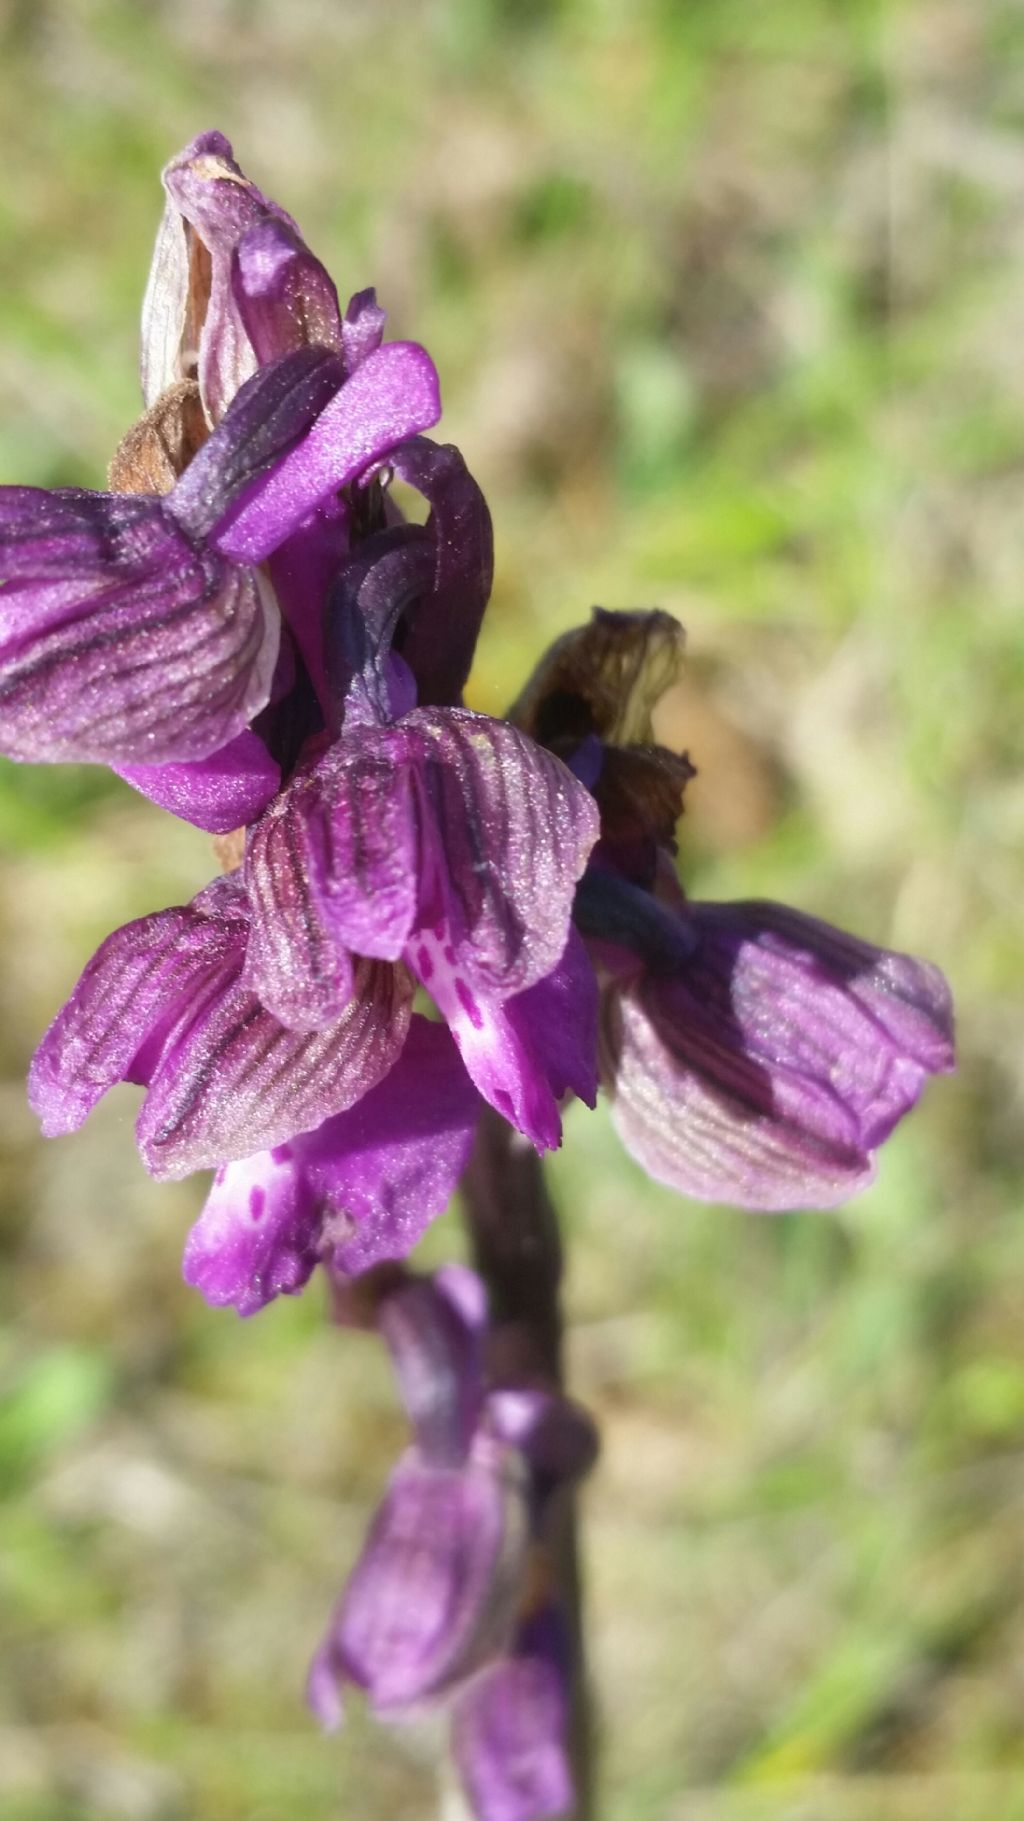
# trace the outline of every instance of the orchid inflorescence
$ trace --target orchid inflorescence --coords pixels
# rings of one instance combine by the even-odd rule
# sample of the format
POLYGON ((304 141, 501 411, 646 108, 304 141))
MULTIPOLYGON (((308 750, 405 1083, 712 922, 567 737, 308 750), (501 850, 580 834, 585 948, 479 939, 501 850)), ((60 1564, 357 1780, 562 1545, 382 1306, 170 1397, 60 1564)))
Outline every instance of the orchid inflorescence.
POLYGON ((0 751, 17 760, 103 762, 158 805, 215 836, 223 871, 189 903, 135 920, 107 937, 40 1045, 30 1073, 30 1097, 47 1136, 73 1132, 110 1087, 127 1080, 147 1090, 135 1129, 145 1167, 161 1179, 213 1168, 214 1184, 185 1249, 185 1277, 210 1301, 248 1315, 325 1271, 344 1320, 347 1285, 374 1284, 358 1305, 390 1349, 413 1433, 313 1667, 309 1698, 325 1724, 338 1720, 343 1684, 357 1684, 386 1717, 443 1706, 467 1797, 481 1821, 530 1821, 568 1808, 566 1620, 542 1559, 544 1503, 587 1469, 596 1449, 590 1421, 552 1385, 496 1382, 488 1365, 486 1293, 466 1266, 419 1278, 401 1263, 463 1179, 482 1118, 502 1120, 539 1154, 558 1146, 566 1097, 594 1106, 601 1085, 625 1147, 650 1175, 688 1195, 764 1210, 834 1206, 871 1181, 878 1147, 952 1055, 950 998, 940 972, 774 903, 697 904, 678 883, 674 835, 692 765, 654 741, 652 710, 680 673, 683 630, 664 612, 603 612, 553 644, 504 720, 469 711, 462 699, 492 581, 491 521, 459 451, 425 436, 441 415, 436 371, 421 346, 383 341, 384 313, 368 289, 340 309, 334 285, 289 216, 243 176, 222 134, 197 137, 163 172, 167 199, 142 316, 143 414, 114 457, 109 492, 0 488, 0 751), (393 495, 396 477, 426 500, 426 524, 407 522, 393 495))

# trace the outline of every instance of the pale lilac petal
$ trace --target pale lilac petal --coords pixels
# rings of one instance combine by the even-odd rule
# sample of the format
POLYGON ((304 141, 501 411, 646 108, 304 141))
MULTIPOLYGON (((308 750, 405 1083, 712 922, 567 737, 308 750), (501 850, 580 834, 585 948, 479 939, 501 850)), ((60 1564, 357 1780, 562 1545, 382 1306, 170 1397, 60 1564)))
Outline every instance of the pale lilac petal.
POLYGON ((248 729, 205 760, 156 766, 114 766, 118 774, 148 799, 182 819, 210 833, 224 834, 253 822, 262 814, 280 787, 280 769, 259 737, 248 729))
POLYGON ((47 492, 19 487, 0 493, 0 637, 0 750, 15 759, 151 763, 204 758, 236 736, 268 700, 279 641, 280 615, 254 572, 228 564, 212 550, 192 544, 161 501, 144 497, 47 492))
POLYGON ((314 1188, 325 1213, 325 1248, 330 1247, 334 1268, 352 1276, 382 1261, 406 1257, 430 1221, 447 1207, 468 1160, 480 1105, 447 1029, 415 1015, 399 1059, 380 1084, 350 1108, 296 1143, 307 1181, 314 1188))
POLYGON ((459 1467, 466 1461, 484 1406, 483 1350, 486 1325, 486 1295, 481 1280, 466 1267, 452 1266, 429 1277, 412 1277, 382 1301, 378 1317, 378 1329, 391 1351, 405 1407, 422 1460, 436 1467, 459 1467))
POLYGON ((385 345, 367 357, 321 412, 303 439, 253 486, 248 495, 217 527, 216 542, 224 553, 249 562, 260 562, 320 504, 410 435, 430 427, 441 413, 437 374, 427 353, 416 344, 398 342, 385 345))
POLYGON ((311 1663, 306 1685, 306 1697, 308 1706, 323 1729, 329 1732, 337 1731, 343 1723, 344 1710, 341 1692, 344 1681, 344 1671, 337 1662, 332 1639, 328 1637, 315 1654, 311 1663))
POLYGON ((698 942, 693 958, 671 978, 649 976, 609 993, 604 1032, 604 1074, 615 1099, 615 1121, 627 1147, 649 1173, 688 1194, 764 1209, 835 1206, 873 1178, 875 1149, 918 1098, 928 1074, 952 1067, 952 1025, 948 990, 938 970, 907 956, 888 953, 779 905, 744 904, 689 907, 698 942))
POLYGON ((240 1316, 252 1315, 279 1294, 294 1294, 306 1283, 317 1261, 318 1204, 295 1161, 288 1145, 228 1164, 219 1169, 203 1209, 187 1240, 182 1274, 214 1306, 232 1305, 240 1316))
POLYGON ((564 1688, 553 1662, 540 1654, 516 1654, 499 1659, 476 1676, 458 1696, 453 1718, 452 1748, 476 1821, 536 1821, 569 1814, 573 1805, 573 1786, 566 1745, 567 1705, 564 1688))
POLYGON ((463 1469, 430 1468, 410 1453, 397 1468, 341 1602, 334 1626, 335 1649, 348 1679, 365 1689, 378 1712, 399 1711, 437 1696, 492 1655, 509 1636, 523 1568, 525 1543, 524 1507, 518 1486, 487 1464, 475 1463, 463 1469))
POLYGON ((324 1030, 304 1034, 290 1031, 268 1012, 241 980, 207 990, 168 1038, 153 1072, 136 1129, 139 1147, 152 1176, 170 1179, 280 1145, 352 1105, 379 1082, 399 1055, 408 1029, 411 989, 403 970, 360 959, 354 973, 354 993, 342 1016, 324 1030))
POLYGON ((139 1076, 134 1063, 154 1032, 175 1019, 200 989, 240 964, 245 932, 229 918, 203 915, 193 907, 180 907, 140 919, 112 933, 91 960, 71 996, 54 1021, 35 1054, 29 1076, 29 1098, 47 1137, 77 1130, 99 1099, 117 1082, 139 1076))
POLYGON ((412 615, 401 653, 416 678, 419 704, 459 704, 470 669, 482 618, 490 595, 493 576, 493 531, 485 499, 455 446, 439 446, 423 436, 402 444, 389 458, 396 473, 427 499, 432 507, 426 530, 432 535, 435 562, 432 586, 412 615))

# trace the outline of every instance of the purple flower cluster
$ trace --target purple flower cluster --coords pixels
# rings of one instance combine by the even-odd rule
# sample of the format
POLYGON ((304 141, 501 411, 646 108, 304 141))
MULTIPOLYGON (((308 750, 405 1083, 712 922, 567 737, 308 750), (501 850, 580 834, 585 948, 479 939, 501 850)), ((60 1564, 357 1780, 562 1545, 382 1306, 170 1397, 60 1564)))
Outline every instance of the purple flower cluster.
MULTIPOLYGON (((158 1178, 213 1168, 215 1183, 186 1247, 185 1276, 211 1301, 251 1314, 322 1267, 338 1282, 407 1253, 459 1184, 486 1104, 541 1153, 561 1143, 561 1107, 570 1094, 593 1106, 601 1080, 624 1143, 648 1172, 688 1194, 762 1209, 834 1205, 870 1180, 877 1148, 952 1054, 949 996, 939 972, 772 903, 693 904, 675 876, 675 833, 690 763, 655 743, 650 715, 681 661, 681 629, 665 614, 604 614, 554 645, 504 721, 467 710, 462 697, 492 580, 488 507, 458 452, 425 436, 441 414, 436 372, 422 347, 383 341, 384 315, 368 290, 341 309, 333 283, 289 217, 245 178, 221 134, 205 133, 174 159, 143 315, 143 416, 115 455, 108 492, 0 487, 0 751, 17 760, 104 762, 157 804, 214 835, 225 871, 190 902, 123 926, 103 943, 41 1044, 31 1070, 31 1099, 48 1136, 74 1131, 109 1087, 126 1080, 146 1089, 136 1131, 144 1165, 158 1178), (407 522, 393 495, 396 478, 426 500, 426 524, 407 522)), ((443 1274, 431 1285, 405 1280, 380 1306, 378 1326, 394 1355, 416 1442, 399 1466, 313 1674, 314 1705, 333 1715, 341 1682, 362 1686, 382 1713, 445 1697, 465 1783, 483 1821, 558 1814, 568 1801, 556 1610, 524 1594, 545 1488, 580 1469, 579 1433, 536 1393, 484 1382, 480 1295, 466 1276, 443 1274), (544 1457, 560 1427, 569 1466, 544 1457)))

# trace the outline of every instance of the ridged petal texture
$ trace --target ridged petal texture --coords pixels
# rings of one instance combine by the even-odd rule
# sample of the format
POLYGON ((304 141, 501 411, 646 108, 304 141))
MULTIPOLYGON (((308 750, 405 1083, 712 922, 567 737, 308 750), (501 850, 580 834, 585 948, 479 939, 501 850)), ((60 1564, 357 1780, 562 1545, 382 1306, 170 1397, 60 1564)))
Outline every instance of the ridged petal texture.
POLYGON ((432 583, 413 614, 401 654, 416 678, 419 704, 458 704, 470 671, 477 638, 493 581, 493 530, 484 496, 455 446, 436 444, 426 437, 414 437, 394 451, 391 460, 395 472, 429 501, 431 509, 426 528, 433 542, 434 568, 432 583))
POLYGON ((241 1316, 252 1314, 279 1294, 298 1291, 322 1258, 336 1271, 354 1274, 384 1260, 405 1258, 430 1220, 448 1205, 468 1158, 480 1104, 446 1028, 414 1015, 400 1058, 381 1081, 346 1111, 327 1119, 317 1130, 221 1168, 185 1250, 185 1276, 212 1304, 233 1306, 241 1316))
POLYGON ((149 1088, 135 1128, 143 1158, 154 1177, 177 1177, 281 1144, 351 1105, 383 1077, 402 1049, 411 1011, 411 983, 404 970, 361 960, 355 969, 353 998, 330 1028, 300 1035, 282 1026, 240 980, 247 930, 244 895, 234 880, 218 881, 189 907, 163 912, 123 927, 104 942, 37 1051, 30 1081, 31 1099, 49 1135, 76 1129, 103 1092, 120 1080, 131 1079, 149 1088))
POLYGON ((909 956, 887 952, 780 905, 750 903, 690 906, 686 915, 697 940, 692 958, 667 975, 647 973, 606 993, 601 1071, 614 1097, 614 1120, 627 1147, 650 1174, 689 1195, 767 1210, 834 1206, 873 1179, 875 1150, 917 1100, 927 1076, 953 1067, 952 1016, 948 989, 939 970, 909 956))
POLYGON ((281 796, 252 833, 246 867, 254 924, 249 966, 253 986, 280 1017, 305 1025, 327 1020, 345 998, 349 950, 391 959, 405 952, 432 993, 440 979, 439 953, 455 1005, 471 1015, 476 996, 508 998, 541 981, 561 959, 568 933, 573 890, 598 830, 593 799, 559 762, 506 724, 462 710, 417 709, 392 726, 363 726, 342 737, 316 766, 281 796))
POLYGON ((161 501, 146 497, 4 488, 0 490, 0 686, 0 751, 16 759, 150 764, 204 758, 238 735, 268 699, 279 640, 280 614, 254 574, 190 539, 161 501))

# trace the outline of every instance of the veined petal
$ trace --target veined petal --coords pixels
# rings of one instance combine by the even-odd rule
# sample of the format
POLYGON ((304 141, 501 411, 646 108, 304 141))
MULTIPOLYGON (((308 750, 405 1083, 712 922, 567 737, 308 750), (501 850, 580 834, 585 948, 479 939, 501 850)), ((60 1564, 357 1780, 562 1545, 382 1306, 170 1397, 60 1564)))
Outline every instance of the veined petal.
POLYGON ((340 741, 313 771, 300 777, 273 804, 251 834, 245 874, 254 915, 246 973, 256 991, 281 1019, 300 1028, 313 1028, 335 1018, 351 996, 351 951, 394 960, 402 954, 416 909, 416 845, 409 776, 388 764, 387 756, 361 743, 340 741))
MULTIPOLYGON (((562 763, 506 723, 463 710, 417 709, 389 733, 397 761, 402 748, 415 772, 421 842, 420 926, 444 928, 442 958, 473 995, 511 996, 542 980, 559 963, 566 945, 574 890, 598 833, 598 815, 593 799, 562 763)), ((420 976, 432 990, 429 966, 420 976)))
POLYGON ((410 1018, 411 984, 403 970, 361 959, 354 969, 354 993, 342 1015, 325 1030, 302 1034, 287 1030, 240 980, 207 991, 170 1034, 150 1079, 149 1091, 136 1126, 139 1148, 152 1175, 171 1179, 279 1145, 352 1105, 381 1080, 401 1052, 410 1018))
POLYGON ((369 355, 323 409, 301 441, 253 485, 251 491, 217 526, 216 541, 222 552, 248 562, 260 562, 322 502, 410 436, 433 425, 441 413, 437 373, 427 353, 416 344, 395 341, 369 355))
POLYGON ((490 595, 493 577, 493 535, 490 516, 483 494, 454 445, 440 446, 423 437, 415 437, 395 450, 390 459, 395 472, 429 501, 432 510, 426 527, 434 542, 434 583, 413 614, 401 650, 416 679, 419 705, 459 703, 470 669, 482 618, 490 595))
POLYGON ((214 1306, 232 1305, 240 1316, 252 1315, 279 1294, 294 1294, 306 1283, 318 1259, 319 1207, 290 1146, 286 1145, 223 1166, 218 1170, 207 1201, 187 1240, 183 1265, 184 1278, 214 1306))
POLYGON ((888 953, 782 906, 752 904, 690 906, 698 941, 693 957, 670 979, 645 976, 607 994, 602 1069, 615 1100, 615 1121, 627 1147, 649 1173, 690 1195, 765 1209, 833 1206, 872 1180, 875 1150, 917 1100, 928 1074, 952 1067, 952 1020, 948 991, 939 970, 908 956, 888 953))
POLYGON ((280 787, 280 768, 258 736, 247 729, 205 760, 161 765, 115 766, 114 770, 143 795, 181 819, 210 833, 225 834, 253 822, 267 807, 280 787))
POLYGON ((29 1098, 47 1137, 76 1130, 108 1088, 132 1076, 138 1052, 149 1045, 153 1032, 173 1021, 201 987, 240 965, 246 931, 229 916, 207 915, 191 906, 162 911, 124 926, 109 936, 87 966, 75 990, 50 1027, 34 1057, 29 1076, 29 1098))
POLYGON ((235 737, 268 700, 279 639, 280 615, 253 571, 238 568, 186 536, 162 502, 147 497, 0 489, 0 654, 0 750, 17 759, 152 763, 203 758, 235 737))
POLYGON ((405 1258, 429 1221, 446 1208, 467 1160, 480 1104, 445 1028, 415 1015, 399 1060, 354 1106, 285 1144, 222 1167, 186 1247, 184 1274, 212 1304, 232 1304, 241 1316, 253 1313, 279 1294, 300 1290, 319 1259, 330 1259, 334 1269, 354 1275, 383 1260, 405 1258))

